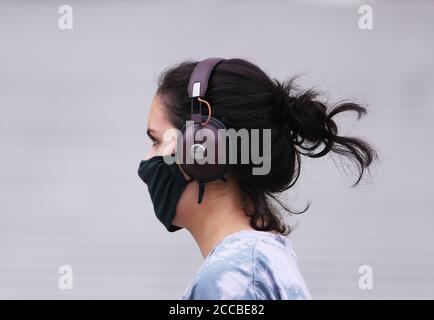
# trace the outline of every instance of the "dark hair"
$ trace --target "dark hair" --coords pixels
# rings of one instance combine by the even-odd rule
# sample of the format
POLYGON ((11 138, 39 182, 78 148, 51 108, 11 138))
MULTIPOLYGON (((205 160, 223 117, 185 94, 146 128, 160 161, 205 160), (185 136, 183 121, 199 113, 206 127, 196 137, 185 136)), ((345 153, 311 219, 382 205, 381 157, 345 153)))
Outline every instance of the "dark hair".
MULTIPOLYGON (((227 128, 240 129, 271 129, 271 171, 266 175, 252 175, 252 164, 232 164, 229 169, 230 176, 236 178, 244 196, 252 201, 255 212, 245 212, 250 218, 250 225, 257 230, 266 231, 276 231, 286 235, 291 231, 281 218, 276 203, 288 212, 296 214, 305 212, 309 208, 310 202, 302 212, 292 211, 277 198, 277 193, 283 192, 294 185, 300 174, 301 155, 317 158, 332 152, 345 156, 354 162, 359 172, 359 176, 353 187, 359 183, 365 171, 376 156, 374 148, 359 138, 340 136, 333 116, 345 111, 355 111, 359 118, 366 113, 366 109, 358 104, 346 102, 329 107, 318 100, 318 94, 312 90, 302 91, 295 85, 294 78, 286 82, 280 82, 269 77, 256 65, 241 59, 229 59, 218 65, 212 73, 206 97, 212 106, 214 116, 223 121, 227 128)), ((167 109, 169 119, 177 129, 181 129, 190 115, 190 100, 187 93, 187 87, 190 76, 197 62, 187 61, 168 69, 161 74, 157 93, 167 109)))

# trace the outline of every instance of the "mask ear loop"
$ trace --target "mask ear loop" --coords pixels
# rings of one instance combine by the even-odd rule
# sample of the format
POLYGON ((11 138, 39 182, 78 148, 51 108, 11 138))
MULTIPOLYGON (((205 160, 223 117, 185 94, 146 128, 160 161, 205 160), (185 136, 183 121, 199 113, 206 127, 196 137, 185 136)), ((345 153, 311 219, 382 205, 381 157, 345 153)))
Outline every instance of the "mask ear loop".
POLYGON ((201 125, 206 125, 210 121, 212 114, 212 109, 210 105, 206 100, 202 99, 199 96, 197 101, 202 102, 207 106, 208 110, 208 117, 206 121, 205 122, 201 122, 201 125))
POLYGON ((203 181, 198 181, 198 187, 199 187, 197 203, 200 204, 201 204, 205 190, 205 183, 207 182, 203 181))
MULTIPOLYGON (((204 100, 199 97, 197 98, 199 102, 199 103, 203 103, 207 106, 208 110, 208 116, 206 121, 205 122, 201 122, 201 125, 204 126, 208 124, 212 116, 212 110, 211 106, 208 101, 204 100)), ((203 203, 202 202, 203 197, 205 190, 205 185, 206 183, 207 182, 199 180, 201 181, 198 181, 198 188, 199 186, 197 202, 199 204, 203 203)), ((191 179, 187 182, 190 182, 195 179, 191 179)))

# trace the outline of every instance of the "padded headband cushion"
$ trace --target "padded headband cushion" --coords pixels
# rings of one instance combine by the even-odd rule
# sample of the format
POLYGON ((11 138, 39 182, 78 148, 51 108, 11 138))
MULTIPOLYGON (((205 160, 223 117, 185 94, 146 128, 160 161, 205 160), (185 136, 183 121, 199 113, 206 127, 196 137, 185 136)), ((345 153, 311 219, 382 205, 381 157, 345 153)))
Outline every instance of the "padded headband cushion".
POLYGON ((211 73, 215 66, 225 60, 221 58, 208 58, 198 63, 195 67, 190 77, 188 88, 188 94, 190 98, 200 97, 204 97, 206 93, 208 87, 208 83, 211 73))

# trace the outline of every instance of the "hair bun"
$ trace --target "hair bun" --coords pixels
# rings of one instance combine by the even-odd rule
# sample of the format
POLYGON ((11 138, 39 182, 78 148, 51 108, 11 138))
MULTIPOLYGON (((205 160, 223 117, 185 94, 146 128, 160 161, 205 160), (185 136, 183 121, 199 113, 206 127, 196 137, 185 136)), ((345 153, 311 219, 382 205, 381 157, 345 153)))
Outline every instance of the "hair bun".
POLYGON ((322 156, 332 147, 334 139, 333 138, 337 133, 337 127, 327 114, 327 106, 316 99, 319 94, 312 90, 301 92, 296 88, 294 83, 295 79, 292 79, 286 82, 275 81, 276 87, 276 107, 280 123, 285 130, 289 129, 289 136, 292 140, 293 144, 303 149, 306 153, 300 152, 303 154, 314 157, 322 156), (313 151, 324 142, 325 147, 322 151, 316 154, 313 151))
POLYGON ((307 140, 312 141, 316 141, 323 136, 318 128, 322 127, 327 117, 325 106, 321 103, 314 100, 317 94, 312 91, 298 92, 294 83, 295 79, 291 79, 290 81, 284 82, 275 81, 276 85, 276 105, 278 121, 284 130, 289 130, 289 135, 295 145, 302 145, 307 140), (313 125, 315 130, 311 130, 313 125))
POLYGON ((276 80, 275 95, 275 103, 277 114, 278 119, 283 125, 287 125, 289 121, 285 121, 290 117, 295 100, 293 97, 290 97, 290 92, 291 90, 286 83, 282 83, 276 80))

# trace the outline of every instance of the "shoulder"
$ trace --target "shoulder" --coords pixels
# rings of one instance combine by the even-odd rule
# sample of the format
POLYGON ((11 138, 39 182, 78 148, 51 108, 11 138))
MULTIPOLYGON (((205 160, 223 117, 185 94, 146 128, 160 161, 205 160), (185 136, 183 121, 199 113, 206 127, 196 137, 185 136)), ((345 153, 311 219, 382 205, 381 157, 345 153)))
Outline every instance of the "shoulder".
POLYGON ((183 299, 194 299, 205 300, 209 299, 218 300, 229 300, 244 299, 249 300, 254 299, 253 292, 253 269, 252 256, 253 258, 254 241, 250 241, 246 239, 231 239, 221 244, 205 262, 190 287, 184 295, 183 299))
POLYGON ((291 268, 296 267, 296 258, 289 243, 279 237, 275 237, 269 233, 251 232, 249 233, 241 233, 222 242, 213 253, 205 262, 194 281, 182 298, 187 299, 244 299, 248 300, 255 299, 283 299, 303 297, 301 286, 297 285, 297 272, 291 272, 291 268))
POLYGON ((272 235, 269 237, 265 237, 256 242, 254 250, 254 267, 253 269, 255 290, 258 299, 310 299, 310 295, 297 264, 297 257, 292 247, 291 241, 286 237, 279 235, 272 235))

